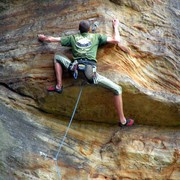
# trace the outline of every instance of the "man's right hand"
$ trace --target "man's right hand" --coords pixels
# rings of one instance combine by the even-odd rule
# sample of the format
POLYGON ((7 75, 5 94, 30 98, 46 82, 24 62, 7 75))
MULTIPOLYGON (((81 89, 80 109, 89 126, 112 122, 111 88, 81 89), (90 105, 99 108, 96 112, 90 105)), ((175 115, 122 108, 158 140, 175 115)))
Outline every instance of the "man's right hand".
POLYGON ((44 34, 39 34, 38 37, 39 42, 40 41, 53 42, 60 42, 61 41, 61 37, 45 36, 44 34))
POLYGON ((43 41, 45 41, 47 37, 43 34, 39 34, 38 36, 38 40, 43 41))

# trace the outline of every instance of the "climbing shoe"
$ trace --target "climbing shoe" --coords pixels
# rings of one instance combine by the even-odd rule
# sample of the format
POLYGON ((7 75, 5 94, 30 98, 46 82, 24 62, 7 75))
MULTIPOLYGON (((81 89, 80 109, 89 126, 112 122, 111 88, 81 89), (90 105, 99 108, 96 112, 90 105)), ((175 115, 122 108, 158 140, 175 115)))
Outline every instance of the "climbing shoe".
POLYGON ((62 93, 63 91, 63 87, 62 85, 61 89, 57 88, 57 86, 53 87, 51 87, 46 90, 49 92, 53 92, 62 93))
POLYGON ((126 119, 126 123, 124 124, 123 124, 120 122, 118 122, 118 125, 121 127, 132 126, 134 124, 134 120, 132 119, 126 119))

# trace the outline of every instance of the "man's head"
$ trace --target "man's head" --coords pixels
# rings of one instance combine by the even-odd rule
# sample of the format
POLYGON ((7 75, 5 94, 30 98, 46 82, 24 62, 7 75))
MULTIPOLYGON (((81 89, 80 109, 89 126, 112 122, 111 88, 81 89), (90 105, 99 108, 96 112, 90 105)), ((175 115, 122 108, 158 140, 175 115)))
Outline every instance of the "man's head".
POLYGON ((79 23, 79 27, 80 33, 88 32, 90 29, 90 25, 89 21, 85 20, 84 20, 79 23))

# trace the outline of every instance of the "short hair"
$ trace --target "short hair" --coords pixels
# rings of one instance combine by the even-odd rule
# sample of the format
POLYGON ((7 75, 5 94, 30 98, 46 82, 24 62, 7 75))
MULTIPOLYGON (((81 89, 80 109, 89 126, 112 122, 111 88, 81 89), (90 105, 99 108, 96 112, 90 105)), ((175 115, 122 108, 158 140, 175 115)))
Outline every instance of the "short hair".
POLYGON ((90 28, 90 24, 88 20, 83 20, 79 23, 79 27, 80 33, 88 32, 90 28))

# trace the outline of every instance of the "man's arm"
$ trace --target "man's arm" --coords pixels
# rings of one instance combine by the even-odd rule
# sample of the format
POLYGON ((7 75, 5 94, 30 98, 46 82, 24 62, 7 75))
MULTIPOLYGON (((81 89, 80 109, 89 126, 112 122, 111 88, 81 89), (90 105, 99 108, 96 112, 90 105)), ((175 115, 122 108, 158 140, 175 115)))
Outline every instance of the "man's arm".
POLYGON ((119 26, 119 20, 117 19, 115 19, 112 21, 113 25, 113 37, 107 37, 107 42, 109 43, 118 44, 120 41, 120 36, 118 28, 119 26))
POLYGON ((131 50, 128 48, 122 45, 120 41, 120 36, 118 28, 119 24, 119 20, 118 19, 114 19, 116 20, 113 20, 113 31, 114 29, 113 37, 107 37, 107 42, 115 44, 119 44, 118 45, 121 49, 123 51, 129 54, 130 55, 132 55, 131 50))
POLYGON ((61 37, 58 37, 46 36, 42 34, 40 34, 39 33, 38 38, 40 41, 53 42, 60 42, 61 41, 61 37))

